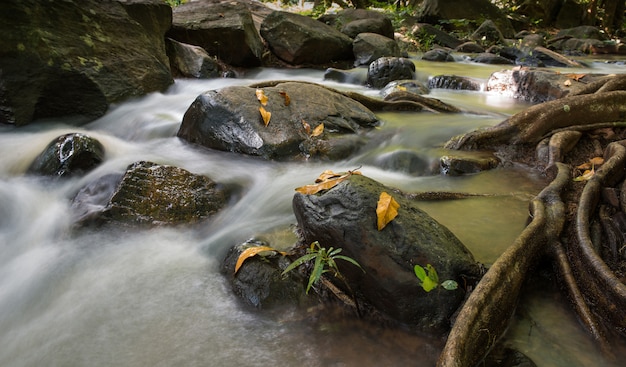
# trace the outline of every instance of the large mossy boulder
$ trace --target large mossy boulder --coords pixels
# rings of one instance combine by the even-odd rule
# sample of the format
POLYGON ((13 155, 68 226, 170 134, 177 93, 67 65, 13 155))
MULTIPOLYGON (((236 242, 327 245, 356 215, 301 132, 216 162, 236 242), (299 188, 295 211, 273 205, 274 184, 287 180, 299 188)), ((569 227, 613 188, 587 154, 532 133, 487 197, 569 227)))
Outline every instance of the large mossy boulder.
POLYGON ((104 160, 105 150, 103 145, 97 140, 84 134, 76 133, 70 133, 58 137, 48 145, 36 159, 32 163, 28 170, 29 173, 47 176, 58 177, 68 177, 78 175, 90 171, 98 165, 104 160))
POLYGON ((150 162, 142 161, 130 164, 123 175, 107 175, 82 188, 73 200, 73 214, 80 224, 93 224, 114 223, 126 225, 165 225, 192 224, 208 218, 219 211, 226 203, 229 197, 228 189, 205 176, 194 174, 182 168, 166 165, 161 165, 150 162))
POLYGON ((364 176, 354 174, 331 189, 310 195, 296 193, 293 199, 294 212, 303 241, 308 244, 317 241, 324 247, 343 248, 342 254, 355 259, 362 267, 364 272, 350 264, 337 262, 353 291, 386 316, 422 331, 437 333, 445 332, 450 326, 450 319, 465 297, 467 287, 475 283, 481 272, 481 268, 467 248, 446 228, 420 209, 417 202, 408 198, 402 193, 364 176), (446 290, 440 287, 428 292, 422 288, 414 272, 414 265, 426 266, 430 264, 436 269, 440 280, 454 280, 461 286, 455 290, 446 290), (388 192, 399 204, 398 215, 381 230, 377 229, 377 203, 382 192, 388 192))
POLYGON ((366 107, 336 91, 312 83, 294 82, 281 82, 274 85, 262 88, 242 86, 233 86, 206 92, 198 96, 186 112, 177 135, 190 142, 214 149, 264 157, 268 159, 290 159, 308 157, 329 159, 347 157, 361 145, 364 133, 379 123, 377 117, 366 107), (261 104, 257 93, 264 95, 267 99, 266 105, 261 104), (315 136, 314 132, 317 127, 320 135, 315 136), (318 127, 324 124, 322 132, 318 127))
POLYGON ((172 29, 167 33, 169 37, 183 43, 194 45, 201 47, 211 55, 232 66, 249 67, 259 66, 264 48, 263 43, 255 26, 251 12, 246 4, 238 2, 224 2, 208 0, 200 0, 186 3, 174 9, 172 29))
POLYGON ((298 14, 279 11, 275 11, 266 17, 261 25, 260 34, 266 41, 270 49, 278 58, 292 65, 310 64, 314 65, 327 64, 334 62, 353 59, 352 46, 352 39, 334 28, 312 18, 298 14))
POLYGON ((164 35, 171 23, 171 9, 167 4, 156 1, 99 1, 93 0, 44 2, 32 0, 0 2, 0 118, 0 122, 23 126, 36 119, 69 116, 99 117, 105 113, 109 105, 127 98, 165 89, 173 82, 164 46, 164 35))

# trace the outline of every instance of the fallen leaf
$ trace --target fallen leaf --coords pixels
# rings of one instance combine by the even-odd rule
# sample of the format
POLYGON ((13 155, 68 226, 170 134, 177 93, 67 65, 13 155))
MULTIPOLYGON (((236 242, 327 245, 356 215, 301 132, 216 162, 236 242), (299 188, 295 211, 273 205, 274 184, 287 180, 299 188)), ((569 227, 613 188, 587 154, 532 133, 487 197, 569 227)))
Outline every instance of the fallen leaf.
POLYGON ((595 170, 593 168, 590 170, 585 170, 583 174, 579 176, 574 178, 574 181, 587 181, 591 179, 594 175, 595 174, 595 170))
POLYGON ((262 107, 260 107, 259 110, 261 114, 265 126, 268 126, 269 123, 271 118, 271 112, 267 111, 262 107))
POLYGON ((311 128, 309 124, 304 120, 302 120, 303 128, 304 126, 305 132, 308 136, 309 135, 311 131, 311 128))
POLYGON ((255 256, 263 252, 269 251, 279 253, 286 256, 285 252, 278 251, 268 246, 253 246, 255 247, 250 247, 244 250, 239 256, 236 263, 235 268, 235 275, 239 269, 242 265, 248 258, 255 256))
POLYGON ((571 84, 571 80, 567 79, 568 80, 565 80, 563 84, 565 85, 563 86, 569 86, 567 87, 571 86, 572 82, 571 84))
POLYGON ((567 77, 576 81, 578 81, 586 76, 586 74, 567 74, 567 77))
POLYGON ((595 166, 599 166, 603 164, 604 162, 604 158, 602 157, 595 157, 590 159, 590 163, 595 166))
POLYGON ((284 91, 280 91, 279 94, 284 97, 284 100, 285 106, 289 106, 290 104, 290 99, 289 95, 285 92, 284 91))
POLYGON ((312 137, 316 137, 322 134, 324 130, 324 125, 325 124, 321 123, 312 131, 311 136, 312 137))
POLYGON ((295 189, 298 192, 302 194, 309 195, 315 194, 323 190, 327 190, 335 186, 346 179, 352 175, 359 175, 362 173, 357 170, 349 171, 346 173, 338 174, 328 170, 322 173, 316 180, 314 184, 302 186, 295 189))
POLYGON ((268 101, 268 97, 265 94, 263 90, 264 89, 259 89, 257 88, 255 93, 257 98, 261 104, 261 105, 266 106, 268 101))
POLYGON ((593 158, 592 158, 588 161, 576 167, 576 169, 581 170, 591 170, 595 168, 596 167, 601 166, 604 162, 604 161, 603 157, 595 157, 593 158))
POLYGON ((392 196, 385 192, 381 192, 376 209, 377 219, 377 225, 379 232, 390 222, 398 215, 398 211, 399 205, 392 196))

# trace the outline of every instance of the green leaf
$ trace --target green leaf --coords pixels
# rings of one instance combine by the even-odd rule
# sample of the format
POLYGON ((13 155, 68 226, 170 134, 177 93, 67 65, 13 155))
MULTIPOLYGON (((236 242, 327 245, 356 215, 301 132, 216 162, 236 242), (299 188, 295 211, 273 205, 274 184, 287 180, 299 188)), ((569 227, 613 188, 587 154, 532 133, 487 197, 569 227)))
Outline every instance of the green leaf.
POLYGON ((456 281, 452 280, 447 280, 441 283, 441 284, 444 289, 449 290, 455 290, 458 288, 458 284, 456 281))
POLYGON ((427 292, 429 292, 434 289, 438 286, 438 283, 434 282, 430 277, 427 277, 422 283, 422 288, 427 292))
POLYGON ((294 261, 283 271, 281 275, 283 276, 290 271, 299 266, 311 260, 317 256, 318 255, 314 253, 310 253, 302 256, 294 261))
POLYGON ((306 290, 307 295, 309 291, 313 284, 317 282, 321 277, 324 272, 324 264, 322 261, 322 257, 317 255, 313 270, 309 278, 309 281, 306 290))
POLYGON ((435 269, 431 264, 427 264, 426 268, 428 275, 428 276, 435 284, 439 284, 439 280, 438 275, 435 269))
POLYGON ((365 271, 356 260, 347 256, 341 255, 336 255, 335 258, 337 259, 341 259, 349 262, 354 265, 358 267, 364 272, 366 272, 365 271))
POLYGON ((415 265, 414 268, 414 270, 415 274, 420 281, 423 282, 427 277, 426 273, 423 267, 419 265, 415 265))

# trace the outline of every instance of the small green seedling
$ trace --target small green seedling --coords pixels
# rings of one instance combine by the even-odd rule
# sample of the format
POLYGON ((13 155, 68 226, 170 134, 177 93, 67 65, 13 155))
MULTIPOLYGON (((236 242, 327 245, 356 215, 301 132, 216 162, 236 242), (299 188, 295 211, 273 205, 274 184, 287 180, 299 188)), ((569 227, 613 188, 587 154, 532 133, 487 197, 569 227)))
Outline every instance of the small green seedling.
POLYGON ((425 268, 419 265, 415 265, 414 270, 415 274, 419 280, 422 287, 427 293, 441 285, 443 289, 450 290, 454 290, 458 288, 458 283, 453 280, 446 280, 440 284, 438 275, 435 269, 431 264, 427 264, 425 268))

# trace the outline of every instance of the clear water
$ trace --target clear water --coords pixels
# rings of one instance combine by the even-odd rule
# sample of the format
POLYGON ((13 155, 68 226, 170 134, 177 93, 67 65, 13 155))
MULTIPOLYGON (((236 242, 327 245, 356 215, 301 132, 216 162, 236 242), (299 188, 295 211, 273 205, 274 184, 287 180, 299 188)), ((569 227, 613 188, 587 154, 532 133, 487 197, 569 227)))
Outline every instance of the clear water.
MULTIPOLYGON (((0 127, 0 366, 365 366, 434 365, 443 341, 377 326, 335 315, 297 309, 258 311, 241 306, 217 269, 228 248, 258 234, 275 233, 280 242, 285 229, 296 222, 290 207, 294 188, 311 182, 324 170, 344 171, 361 166, 363 174, 408 192, 449 191, 491 195, 447 202, 423 202, 421 207, 448 227, 486 264, 491 264, 525 227, 528 199, 543 187, 542 179, 522 169, 508 168, 462 177, 416 177, 375 168, 371 163, 377 155, 397 149, 411 149, 434 161, 441 153, 441 145, 453 135, 496 123, 526 106, 493 94, 433 90, 432 96, 468 109, 483 111, 478 115, 440 115, 413 113, 382 113, 380 134, 388 136, 382 143, 349 160, 332 163, 287 163, 273 162, 191 146, 175 137, 185 110, 200 92, 230 85, 244 85, 262 80, 283 79, 323 82, 322 71, 258 69, 239 79, 179 80, 165 93, 156 93, 112 107, 104 117, 79 127, 65 120, 40 122, 21 129, 0 127), (70 199, 82 186, 107 173, 123 171, 128 164, 140 160, 175 165, 221 182, 239 184, 244 188, 242 196, 205 224, 197 227, 82 231, 71 231, 70 199), (107 151, 105 163, 84 177, 54 183, 24 174, 30 163, 54 137, 70 132, 84 132, 100 140, 107 151)), ((531 323, 550 331, 550 343, 545 342, 545 334, 536 332, 525 338, 527 325, 522 316, 514 325, 508 342, 534 358, 539 366, 573 366, 572 361, 592 361, 601 366, 603 360, 561 299, 553 291, 525 299, 525 307, 534 315, 531 323)), ((446 73, 485 79, 498 68, 465 64, 429 64, 417 62, 421 77, 446 73)), ((326 83, 330 86, 373 94, 361 86, 326 83)))

